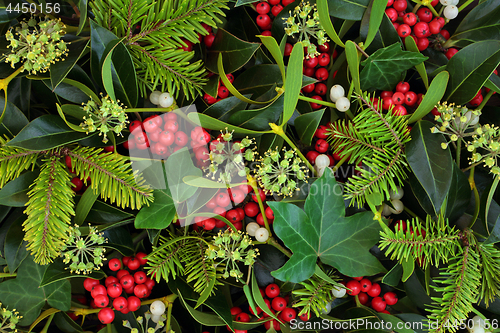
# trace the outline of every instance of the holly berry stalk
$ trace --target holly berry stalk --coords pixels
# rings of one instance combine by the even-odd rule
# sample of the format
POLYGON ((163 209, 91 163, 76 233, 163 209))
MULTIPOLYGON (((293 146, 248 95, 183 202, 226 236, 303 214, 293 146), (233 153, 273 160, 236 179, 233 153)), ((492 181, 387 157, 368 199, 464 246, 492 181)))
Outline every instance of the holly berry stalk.
POLYGON ((248 183, 252 188, 254 191, 260 211, 261 212, 265 227, 269 233, 269 238, 271 238, 272 234, 270 229, 269 224, 267 217, 265 213, 265 209, 263 204, 262 199, 259 194, 259 190, 257 182, 250 174, 247 174, 247 179, 248 183))

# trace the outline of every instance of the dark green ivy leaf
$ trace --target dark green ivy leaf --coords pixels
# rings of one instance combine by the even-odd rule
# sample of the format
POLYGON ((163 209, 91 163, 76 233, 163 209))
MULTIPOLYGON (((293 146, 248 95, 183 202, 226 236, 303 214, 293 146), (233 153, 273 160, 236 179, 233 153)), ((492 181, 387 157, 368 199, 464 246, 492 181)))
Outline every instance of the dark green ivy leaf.
POLYGON ((343 198, 341 185, 336 182, 333 172, 328 168, 320 179, 315 181, 312 185, 303 210, 294 204, 279 202, 267 202, 274 212, 275 218, 273 227, 276 234, 293 253, 291 257, 284 266, 271 273, 274 277, 280 280, 298 283, 310 277, 314 272, 318 256, 322 262, 338 269, 340 273, 348 276, 363 275, 372 275, 386 271, 377 259, 368 250, 378 242, 380 228, 378 222, 373 219, 373 213, 366 211, 345 218, 345 206, 343 198))
POLYGON ((378 50, 367 59, 361 63, 364 67, 360 74, 361 86, 362 90, 392 90, 401 79, 403 73, 412 67, 426 60, 428 58, 419 53, 407 51, 403 51, 399 42, 392 45, 378 50))

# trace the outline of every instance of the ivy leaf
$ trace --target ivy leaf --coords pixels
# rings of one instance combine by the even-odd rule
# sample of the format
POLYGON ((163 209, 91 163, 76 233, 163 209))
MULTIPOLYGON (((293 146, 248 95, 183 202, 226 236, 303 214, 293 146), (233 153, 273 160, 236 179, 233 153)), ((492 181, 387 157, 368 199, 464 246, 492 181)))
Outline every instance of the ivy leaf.
POLYGON ((403 72, 418 64, 420 64, 428 58, 421 54, 409 51, 403 51, 399 42, 392 45, 378 50, 362 63, 364 67, 360 74, 361 86, 362 90, 392 90, 401 79, 403 72))
POLYGON ((18 270, 17 278, 5 281, 0 284, 0 299, 2 306, 18 310, 23 317, 18 323, 22 326, 28 326, 37 318, 46 302, 51 306, 62 311, 67 311, 70 309, 71 297, 71 286, 69 281, 63 281, 43 287, 39 287, 41 281, 47 266, 42 266, 38 265, 33 261, 33 257, 29 256, 22 263, 18 270))
POLYGON ((298 283, 307 279, 314 273, 318 256, 322 262, 337 268, 339 272, 347 276, 370 276, 386 270, 375 257, 369 253, 369 249, 378 242, 380 227, 377 221, 373 220, 373 214, 367 211, 346 217, 341 185, 337 184, 332 169, 327 169, 323 175, 311 185, 310 193, 305 202, 304 210, 292 204, 280 202, 268 202, 275 215, 273 227, 276 234, 294 254, 284 266, 271 273, 274 277, 280 280, 298 283))

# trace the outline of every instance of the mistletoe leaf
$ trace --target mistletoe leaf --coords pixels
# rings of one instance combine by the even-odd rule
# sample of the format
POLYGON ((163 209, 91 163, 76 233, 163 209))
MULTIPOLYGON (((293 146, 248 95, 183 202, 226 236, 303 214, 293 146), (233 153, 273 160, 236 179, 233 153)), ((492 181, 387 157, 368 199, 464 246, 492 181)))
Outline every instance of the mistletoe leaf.
POLYGON ((6 146, 17 147, 35 151, 39 151, 51 149, 60 146, 78 141, 87 136, 85 133, 78 133, 71 130, 59 116, 53 115, 44 115, 35 119, 31 122, 13 139, 6 144, 6 146))
POLYGON ((274 277, 283 281, 300 282, 310 277, 314 272, 318 256, 322 262, 338 269, 340 273, 348 276, 361 275, 373 275, 381 272, 385 272, 385 268, 369 253, 369 249, 378 242, 380 227, 378 222, 374 220, 372 212, 362 212, 345 218, 345 206, 340 185, 336 182, 332 170, 327 169, 321 178, 312 183, 310 194, 305 202, 304 211, 295 205, 281 202, 268 202, 275 215, 273 227, 276 234, 293 252, 292 256, 283 267, 273 272, 274 277))
POLYGON ((378 50, 361 63, 364 67, 360 74, 361 87, 363 91, 368 90, 392 90, 401 79, 403 72, 414 66, 420 64, 428 58, 419 53, 408 51, 403 51, 399 42, 392 45, 378 50))
MULTIPOLYGON (((449 73, 447 71, 443 71, 438 74, 432 81, 430 86, 422 101, 410 118, 408 122, 412 123, 422 118, 429 113, 442 98, 444 95, 447 85, 449 77, 449 73)), ((412 39, 411 35, 408 39, 412 39)))
POLYGON ((359 21, 361 20, 366 10, 370 0, 328 0, 329 14, 334 17, 346 20, 350 20, 359 21))
POLYGON ((411 134, 412 140, 406 144, 406 152, 407 160, 413 172, 429 197, 432 203, 435 212, 439 213, 442 205, 449 191, 452 180, 452 157, 449 149, 443 150, 440 144, 446 142, 442 134, 433 134, 430 130, 433 125, 430 121, 418 121, 412 129, 411 134))
MULTIPOLYGON (((0 125, 0 136, 8 135, 11 138, 21 131, 29 122, 26 117, 18 107, 9 101, 7 101, 7 107, 5 111, 4 117, 0 125)), ((0 97, 0 109, 4 110, 3 109, 5 105, 5 99, 0 97)))
POLYGON ((22 174, 5 185, 0 191, 0 201, 4 205, 14 207, 23 207, 27 203, 29 199, 27 194, 30 186, 38 176, 38 172, 33 171, 29 171, 22 174))
POLYGON ((47 301, 50 306, 63 311, 67 311, 70 309, 71 295, 71 286, 68 280, 55 284, 39 287, 40 283, 47 267, 38 265, 33 260, 31 255, 24 260, 19 268, 17 278, 5 281, 0 284, 0 298, 3 306, 7 306, 10 309, 16 309, 24 317, 18 322, 22 326, 28 326, 37 318, 46 302, 47 301))
POLYGON ((380 27, 383 18, 385 13, 385 9, 387 5, 384 0, 372 0, 369 7, 370 8, 369 21, 369 25, 368 32, 365 43, 365 48, 369 46, 375 37, 380 27))
POLYGON ((297 104, 301 87, 302 70, 304 57, 304 53, 303 44, 299 42, 293 48, 289 59, 288 66, 286 72, 286 79, 284 87, 285 91, 283 114, 283 120, 282 124, 285 124, 292 116, 297 104))

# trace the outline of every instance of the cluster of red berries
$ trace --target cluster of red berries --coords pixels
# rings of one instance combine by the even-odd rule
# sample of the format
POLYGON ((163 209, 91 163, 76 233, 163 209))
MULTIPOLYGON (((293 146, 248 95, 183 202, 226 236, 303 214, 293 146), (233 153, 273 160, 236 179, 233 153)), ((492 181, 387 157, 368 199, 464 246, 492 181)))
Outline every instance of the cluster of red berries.
POLYGON ((133 149, 146 150, 149 146, 151 151, 156 157, 165 158, 180 149, 188 145, 194 149, 197 162, 202 164, 206 161, 208 152, 206 145, 210 142, 211 138, 210 134, 204 129, 200 127, 195 127, 191 130, 184 131, 180 129, 177 114, 173 112, 169 112, 162 115, 154 115, 145 119, 142 123, 138 120, 132 121, 129 125, 130 135, 127 142, 123 143, 126 149, 133 149), (189 137, 186 132, 190 133, 189 137))
MULTIPOLYGON (((204 23, 202 23, 203 28, 207 31, 208 35, 203 35, 199 33, 198 34, 198 38, 199 42, 202 42, 206 45, 207 49, 211 47, 215 39, 215 35, 212 30, 212 27, 204 23)), ((187 45, 180 48, 184 50, 184 51, 191 52, 194 44, 188 40, 184 38, 180 39, 187 45)))
POLYGON ((375 311, 390 314, 386 309, 387 305, 391 306, 396 304, 398 301, 397 295, 393 292, 386 292, 381 297, 381 286, 377 283, 372 283, 368 278, 360 277, 355 277, 345 283, 347 290, 347 294, 353 296, 357 295, 359 302, 363 305, 369 304, 375 311))
MULTIPOLYGON (((301 92, 305 95, 314 99, 320 100, 324 100, 328 90, 326 83, 329 77, 329 73, 327 68, 330 64, 337 56, 337 51, 332 49, 329 43, 327 41, 322 45, 317 46, 317 50, 321 53, 318 55, 304 59, 303 66, 303 74, 307 76, 316 78, 319 82, 310 84, 302 88, 301 92)), ((292 45, 287 43, 285 50, 285 56, 289 55, 292 49, 292 45)), ((311 106, 314 110, 323 107, 319 104, 310 102, 311 106)))
MULTIPOLYGON (((211 105, 215 103, 228 97, 229 97, 229 90, 225 86, 222 80, 219 80, 217 92, 217 98, 216 98, 212 96, 207 93, 204 94, 203 99, 208 105, 211 105)), ((231 84, 234 82, 235 78, 233 74, 226 74, 227 79, 228 79, 231 84)), ((209 77, 213 76, 215 74, 213 73, 209 73, 209 77)))
MULTIPOLYGON (((280 296, 281 291, 277 284, 271 283, 265 289, 259 288, 261 294, 267 307, 273 315, 277 313, 277 318, 284 322, 289 322, 297 317, 297 310, 289 306, 289 295, 280 296)), ((252 315, 256 316, 258 320, 263 318, 267 318, 270 316, 259 307, 256 307, 257 314, 249 306, 249 313, 244 312, 240 307, 232 307, 230 311, 236 322, 250 322, 252 315)), ((269 330, 272 326, 276 332, 281 330, 280 323, 274 319, 264 323, 265 330, 269 330)), ((310 317, 306 314, 303 314, 299 318, 304 321, 308 321, 310 317)), ((246 333, 246 330, 236 330, 235 333, 246 333)), ((230 330, 228 326, 228 330, 230 330)))
POLYGON ((122 260, 115 258, 110 260, 108 264, 111 271, 117 271, 116 276, 108 276, 102 285, 99 280, 89 278, 85 279, 83 285, 85 289, 90 292, 92 297, 91 308, 101 308, 98 314, 98 318, 102 324, 110 324, 115 318, 114 310, 119 311, 124 314, 136 311, 141 307, 141 299, 149 297, 154 286, 155 282, 148 277, 144 271, 138 271, 139 268, 147 263, 146 257, 145 253, 141 252, 132 257, 123 257, 122 260), (113 309, 107 305, 112 304, 113 309), (126 266, 128 269, 121 269, 126 266))
POLYGON ((316 131, 314 135, 314 139, 313 144, 314 150, 309 151, 306 155, 306 157, 311 164, 314 165, 317 157, 321 154, 326 154, 330 160, 329 168, 335 164, 335 161, 340 161, 343 157, 338 153, 328 154, 330 146, 328 142, 326 141, 330 134, 329 127, 331 126, 331 122, 326 125, 320 125, 316 131))
POLYGON ((390 91, 382 91, 379 98, 373 98, 372 101, 374 105, 379 105, 380 99, 382 100, 381 106, 383 110, 388 110, 393 106, 392 113, 397 116, 403 116, 409 114, 408 109, 412 109, 409 111, 411 112, 419 106, 423 98, 423 94, 420 93, 418 94, 410 90, 410 83, 402 81, 397 84, 394 92, 390 91))
POLYGON ((257 16, 256 21, 257 25, 263 30, 262 35, 267 36, 271 36, 271 29, 274 16, 275 18, 282 11, 284 7, 294 2, 294 0, 268 0, 268 2, 264 1, 258 3, 255 7, 256 10, 259 15, 257 16))
MULTIPOLYGON (((385 12, 393 24, 399 36, 402 38, 409 36, 413 37, 419 50, 422 51, 426 49, 429 45, 429 41, 428 36, 441 34, 447 40, 450 36, 448 31, 443 29, 445 23, 445 19, 441 17, 434 18, 432 13, 427 7, 422 7, 415 13, 406 11, 408 5, 406 0, 388 0, 387 8, 385 12), (400 17, 402 18, 402 23, 397 22, 400 17)), ((440 2, 438 0, 433 0, 431 4, 433 6, 440 2)))
MULTIPOLYGON (((243 222, 246 216, 257 219, 255 220, 260 226, 264 226, 264 220, 257 203, 258 200, 251 186, 247 185, 242 185, 229 189, 221 189, 205 206, 205 210, 221 216, 225 218, 231 222, 237 230, 243 230, 243 222), (241 206, 249 193, 251 196, 252 200, 241 206)), ((227 227, 226 223, 216 218, 209 218, 200 216, 195 218, 194 229, 202 228, 205 230, 211 230, 215 228, 222 228, 227 227)), ((270 225, 274 219, 274 214, 271 208, 265 205, 265 214, 270 225)), ((264 191, 259 188, 259 194, 262 202, 266 202, 266 195, 264 191)), ((182 225, 181 221, 177 224, 182 225)))

